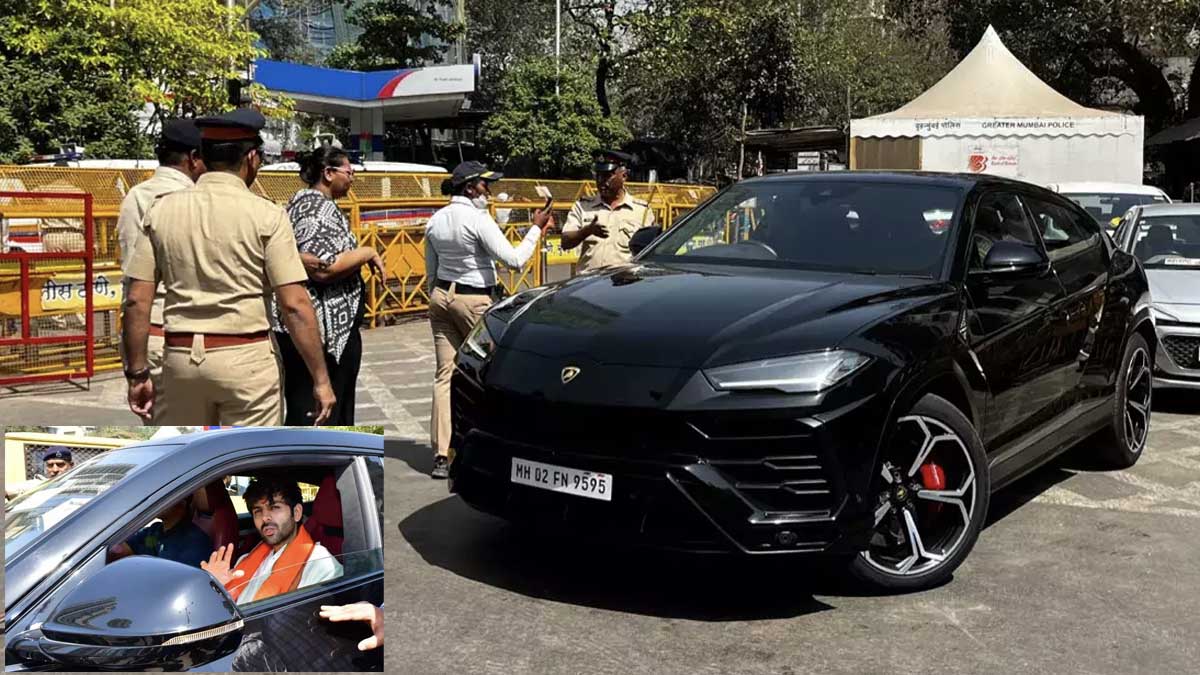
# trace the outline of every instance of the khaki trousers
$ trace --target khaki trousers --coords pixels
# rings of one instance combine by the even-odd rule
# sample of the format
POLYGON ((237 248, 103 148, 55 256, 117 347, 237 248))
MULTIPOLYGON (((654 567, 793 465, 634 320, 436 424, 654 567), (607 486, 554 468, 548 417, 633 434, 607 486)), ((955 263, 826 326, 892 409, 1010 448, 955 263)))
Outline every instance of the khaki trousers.
POLYGON ((455 356, 464 339, 492 302, 491 296, 473 294, 467 295, 456 294, 453 285, 450 290, 435 288, 431 297, 429 314, 435 347, 436 366, 431 425, 431 443, 437 455, 452 458, 451 439, 451 415, 450 392, 455 356))
POLYGON ((166 425, 225 425, 262 426, 283 425, 283 403, 280 363, 273 340, 269 339, 248 344, 205 350, 201 334, 194 337, 192 348, 166 346, 163 369, 163 386, 156 396, 155 408, 163 404, 162 412, 154 415, 154 423, 166 425))
POLYGON ((163 371, 165 340, 163 336, 149 335, 148 340, 147 358, 150 369, 150 378, 157 393, 151 419, 143 422, 148 425, 157 424, 161 416, 165 414, 166 401, 162 394, 164 390, 163 371))

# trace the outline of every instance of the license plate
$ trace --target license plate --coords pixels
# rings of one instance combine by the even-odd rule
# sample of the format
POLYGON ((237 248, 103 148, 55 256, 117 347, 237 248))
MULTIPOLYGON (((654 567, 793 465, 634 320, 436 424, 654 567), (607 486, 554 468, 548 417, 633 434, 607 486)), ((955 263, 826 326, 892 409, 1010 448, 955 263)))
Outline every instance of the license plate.
POLYGON ((611 501, 613 477, 608 474, 585 471, 536 462, 512 457, 511 481, 515 483, 582 497, 606 501, 611 501))

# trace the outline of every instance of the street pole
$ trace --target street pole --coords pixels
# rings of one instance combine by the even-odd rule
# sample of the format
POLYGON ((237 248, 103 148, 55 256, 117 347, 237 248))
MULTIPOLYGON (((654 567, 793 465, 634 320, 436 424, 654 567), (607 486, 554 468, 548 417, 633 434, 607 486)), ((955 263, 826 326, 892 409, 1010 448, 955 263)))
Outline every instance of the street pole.
POLYGON ((560 63, 561 51, 561 0, 556 0, 556 23, 555 46, 556 70, 555 92, 556 98, 559 94, 560 63))
POLYGON ((743 116, 741 128, 741 132, 738 169, 737 180, 740 181, 743 177, 745 154, 745 142, 748 107, 744 101, 743 106, 743 116))

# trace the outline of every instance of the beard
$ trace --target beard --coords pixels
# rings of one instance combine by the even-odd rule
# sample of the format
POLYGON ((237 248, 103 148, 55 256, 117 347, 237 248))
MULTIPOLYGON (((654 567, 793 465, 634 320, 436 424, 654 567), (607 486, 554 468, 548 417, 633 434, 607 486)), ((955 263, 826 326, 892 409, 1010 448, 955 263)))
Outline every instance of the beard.
POLYGON ((260 535, 267 544, 273 547, 290 538, 295 531, 296 523, 292 520, 288 520, 284 522, 275 522, 265 525, 259 529, 260 535), (274 531, 269 535, 264 531, 269 527, 273 527, 274 531))

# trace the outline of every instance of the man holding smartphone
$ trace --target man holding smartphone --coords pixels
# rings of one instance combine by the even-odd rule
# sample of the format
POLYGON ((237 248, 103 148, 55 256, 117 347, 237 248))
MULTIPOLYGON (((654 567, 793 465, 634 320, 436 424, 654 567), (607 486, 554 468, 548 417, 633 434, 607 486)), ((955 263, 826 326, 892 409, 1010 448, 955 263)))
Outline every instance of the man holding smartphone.
POLYGON ((579 265, 580 272, 628 263, 632 256, 629 246, 630 239, 638 229, 655 226, 655 217, 647 202, 635 198, 625 190, 628 168, 633 159, 632 155, 617 151, 608 150, 598 152, 595 157, 594 172, 598 194, 594 197, 581 199, 575 203, 568 215, 562 230, 561 243, 563 251, 582 246, 579 265))

